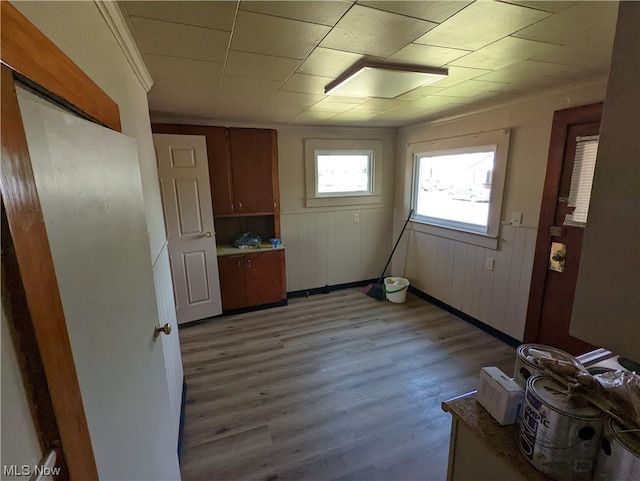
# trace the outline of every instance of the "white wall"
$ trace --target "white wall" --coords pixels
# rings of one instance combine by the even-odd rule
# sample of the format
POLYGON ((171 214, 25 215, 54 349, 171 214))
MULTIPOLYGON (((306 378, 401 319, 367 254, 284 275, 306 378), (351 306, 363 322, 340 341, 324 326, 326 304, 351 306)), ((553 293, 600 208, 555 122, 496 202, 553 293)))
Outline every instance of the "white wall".
POLYGON ((533 99, 483 112, 448 120, 405 127, 399 131, 397 147, 396 215, 394 223, 395 231, 399 231, 410 205, 411 191, 412 162, 406 153, 406 144, 505 128, 511 128, 510 150, 501 219, 501 233, 497 250, 484 248, 423 233, 411 224, 411 230, 394 261, 393 270, 398 273, 405 272, 413 286, 465 313, 519 340, 523 338, 531 275, 553 114, 557 110, 602 101, 605 93, 605 80, 599 83, 570 88, 533 99), (512 212, 523 212, 521 227, 517 228, 508 225, 512 212), (495 259, 495 271, 484 270, 484 260, 487 256, 495 259))
POLYGON ((307 128, 278 128, 279 171, 282 239, 286 246, 287 288, 289 292, 370 279, 378 277, 391 251, 392 239, 393 198, 395 178, 395 156, 396 134, 394 129, 346 129, 311 127, 307 128), (350 139, 377 139, 383 142, 382 175, 382 203, 362 206, 324 207, 305 207, 305 171, 304 142, 305 138, 350 139), (359 223, 353 223, 353 214, 359 214, 359 223))

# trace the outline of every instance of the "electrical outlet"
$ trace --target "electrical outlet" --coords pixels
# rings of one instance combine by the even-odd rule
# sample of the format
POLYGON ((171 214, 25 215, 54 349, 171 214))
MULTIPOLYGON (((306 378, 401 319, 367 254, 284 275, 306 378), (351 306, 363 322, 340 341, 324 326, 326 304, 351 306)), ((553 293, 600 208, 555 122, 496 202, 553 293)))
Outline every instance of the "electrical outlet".
POLYGON ((510 224, 514 227, 520 227, 522 220, 522 213, 520 212, 513 212, 511 215, 511 220, 510 224))
POLYGON ((360 219, 359 218, 359 214, 357 213, 353 213, 353 223, 359 223, 360 219))
POLYGON ((490 257, 486 257, 485 260, 485 269, 491 271, 495 270, 494 269, 494 265, 495 259, 490 257))

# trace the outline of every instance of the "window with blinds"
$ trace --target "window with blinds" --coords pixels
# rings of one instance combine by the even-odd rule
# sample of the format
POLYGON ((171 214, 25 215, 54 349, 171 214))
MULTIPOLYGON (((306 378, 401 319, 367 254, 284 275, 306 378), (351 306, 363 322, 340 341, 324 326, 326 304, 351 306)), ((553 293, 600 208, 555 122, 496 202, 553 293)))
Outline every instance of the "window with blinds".
POLYGON ((564 225, 571 226, 585 227, 586 225, 593 179, 595 168, 599 135, 576 138, 576 150, 568 200, 568 206, 574 208, 573 212, 565 216, 564 225))

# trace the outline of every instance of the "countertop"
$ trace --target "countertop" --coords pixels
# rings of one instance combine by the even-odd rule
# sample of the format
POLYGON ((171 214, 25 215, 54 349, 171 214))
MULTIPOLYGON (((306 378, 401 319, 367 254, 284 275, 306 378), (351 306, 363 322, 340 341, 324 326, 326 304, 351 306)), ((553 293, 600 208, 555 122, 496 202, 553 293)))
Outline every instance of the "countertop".
POLYGON ((475 400, 476 390, 449 400, 442 402, 442 409, 456 417, 484 441, 488 449, 497 456, 508 463, 528 481, 553 481, 553 478, 548 477, 530 464, 519 450, 519 424, 502 426, 475 400))
POLYGON ((268 252, 278 250, 284 250, 285 246, 281 245, 277 248, 273 248, 270 243, 264 243, 257 247, 239 248, 233 247, 229 245, 221 245, 217 246, 217 256, 227 256, 234 255, 253 254, 263 252, 268 252))

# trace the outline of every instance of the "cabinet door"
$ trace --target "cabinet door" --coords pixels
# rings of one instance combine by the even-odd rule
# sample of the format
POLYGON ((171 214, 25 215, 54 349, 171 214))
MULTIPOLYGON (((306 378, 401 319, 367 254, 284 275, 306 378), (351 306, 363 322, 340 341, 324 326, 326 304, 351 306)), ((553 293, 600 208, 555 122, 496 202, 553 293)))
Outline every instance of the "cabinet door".
POLYGON ((253 306, 278 302, 286 298, 284 250, 265 252, 257 254, 247 255, 245 262, 245 279, 247 302, 247 306, 253 306))
POLYGON ((206 127, 207 147, 207 153, 209 161, 209 170, 211 191, 214 216, 226 214, 231 214, 235 212, 232 179, 232 170, 227 128, 219 127, 206 127))
POLYGON ((254 213, 274 213, 274 196, 272 179, 274 144, 275 140, 274 131, 257 129, 229 128, 229 137, 233 174, 233 190, 235 202, 234 206, 236 214, 254 213))
POLYGON ((239 256, 224 256, 218 257, 218 263, 222 302, 223 311, 245 307, 246 305, 246 296, 244 268, 245 258, 250 256, 241 255, 239 256))

